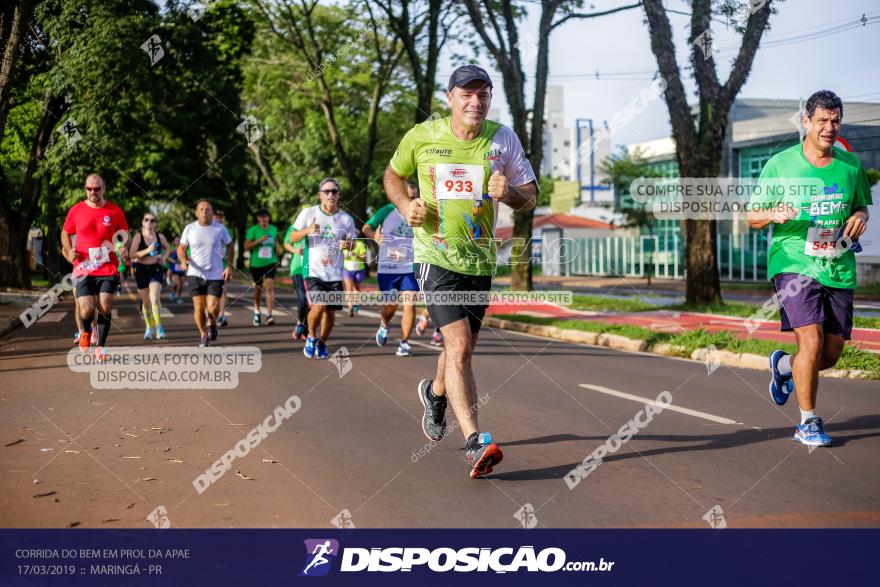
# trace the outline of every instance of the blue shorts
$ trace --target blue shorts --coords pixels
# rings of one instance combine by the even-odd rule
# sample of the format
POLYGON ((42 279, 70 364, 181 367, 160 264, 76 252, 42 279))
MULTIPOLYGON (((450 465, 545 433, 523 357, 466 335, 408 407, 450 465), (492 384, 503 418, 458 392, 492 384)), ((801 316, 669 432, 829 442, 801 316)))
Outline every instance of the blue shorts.
POLYGON ((415 277, 415 273, 392 274, 385 274, 379 273, 377 277, 380 291, 384 292, 399 291, 397 292, 410 291, 419 291, 418 283, 415 277))
POLYGON ((810 277, 794 273, 781 273, 774 276, 774 285, 780 301, 781 331, 788 331, 814 324, 822 324, 824 333, 836 335, 850 341, 853 324, 854 302, 854 290, 834 288, 823 285, 810 277))
POLYGON ((352 271, 343 268, 343 279, 348 279, 352 281, 356 284, 360 284, 364 280, 365 276, 365 271, 364 269, 352 271))

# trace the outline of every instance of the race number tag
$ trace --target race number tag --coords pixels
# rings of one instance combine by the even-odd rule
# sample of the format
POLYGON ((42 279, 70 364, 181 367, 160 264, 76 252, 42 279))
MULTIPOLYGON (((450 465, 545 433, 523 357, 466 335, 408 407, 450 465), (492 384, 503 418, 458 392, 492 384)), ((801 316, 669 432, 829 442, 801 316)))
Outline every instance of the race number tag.
POLYGON ((435 189, 437 199, 481 200, 482 194, 484 167, 480 165, 446 164, 436 164, 435 173, 435 189))
POLYGON ((109 263, 109 247, 105 246, 101 246, 99 247, 90 247, 88 251, 89 257, 90 266, 97 267, 106 263, 109 263))
POLYGON ((258 248, 258 259, 272 259, 273 246, 262 246, 258 248))
POLYGON ((836 236, 837 234, 837 229, 820 227, 810 227, 807 232, 806 242, 804 252, 807 255, 812 257, 831 258, 839 256, 842 251, 839 249, 836 236))

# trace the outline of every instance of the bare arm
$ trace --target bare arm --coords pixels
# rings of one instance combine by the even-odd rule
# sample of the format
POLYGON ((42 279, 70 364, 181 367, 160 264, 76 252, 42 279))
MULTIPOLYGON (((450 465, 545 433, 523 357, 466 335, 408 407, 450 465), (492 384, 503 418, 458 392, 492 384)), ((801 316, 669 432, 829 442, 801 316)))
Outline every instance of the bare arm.
POLYGON ((860 207, 854 212, 846 222, 844 234, 854 239, 858 239, 866 231, 869 218, 869 212, 867 207, 860 207))
POLYGON ((783 224, 794 218, 798 213, 793 207, 780 204, 771 208, 756 210, 750 209, 747 213, 747 223, 750 228, 757 229, 761 229, 772 223, 783 224))
POLYGON ((306 227, 301 230, 295 230, 291 232, 288 241, 291 243, 296 243, 300 241, 310 234, 313 234, 319 232, 319 228, 316 223, 312 223, 312 224, 306 227))
POLYGON ((516 211, 528 211, 535 208, 538 189, 536 181, 520 186, 509 186, 507 195, 499 201, 507 205, 516 211))
POLYGON ((422 225, 425 219, 427 212, 427 208, 425 202, 420 198, 410 199, 408 193, 406 186, 406 177, 402 177, 395 172, 389 164, 385 171, 383 180, 384 188, 390 202, 395 206, 411 227, 417 227, 422 225))
POLYGON ((76 253, 74 249, 72 244, 71 237, 66 231, 62 230, 61 233, 62 253, 65 258, 68 262, 73 263, 76 258, 76 253))
POLYGON ((184 271, 188 269, 189 259, 187 255, 187 245, 183 243, 180 243, 177 248, 178 257, 178 261, 184 271))

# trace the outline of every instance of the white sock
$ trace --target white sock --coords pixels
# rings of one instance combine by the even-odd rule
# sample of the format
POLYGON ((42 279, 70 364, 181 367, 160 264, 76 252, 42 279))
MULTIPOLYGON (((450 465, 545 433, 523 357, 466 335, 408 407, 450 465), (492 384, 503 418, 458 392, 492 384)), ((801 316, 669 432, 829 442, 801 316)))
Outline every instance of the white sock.
POLYGON ((801 425, 804 425, 806 421, 810 418, 812 418, 816 417, 815 411, 813 410, 805 411, 801 409, 800 411, 801 417, 801 425))
POLYGON ((784 376, 788 376, 792 374, 792 369, 790 360, 792 356, 786 354, 781 357, 777 363, 777 369, 780 374, 784 376))

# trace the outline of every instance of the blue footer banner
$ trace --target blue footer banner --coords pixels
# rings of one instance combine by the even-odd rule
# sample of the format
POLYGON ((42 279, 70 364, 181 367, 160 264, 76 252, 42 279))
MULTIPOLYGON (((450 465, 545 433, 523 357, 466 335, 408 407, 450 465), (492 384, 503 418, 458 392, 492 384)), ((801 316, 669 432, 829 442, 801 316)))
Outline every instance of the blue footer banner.
POLYGON ((692 585, 761 585, 808 580, 812 584, 880 584, 874 558, 880 550, 880 530, 642 530, 449 530, 374 530, 368 529, 316 530, 92 530, 86 529, 42 530, 0 530, 0 586, 31 585, 261 585, 451 585, 453 580, 473 578, 488 584, 521 585, 634 585, 638 583, 692 585))

